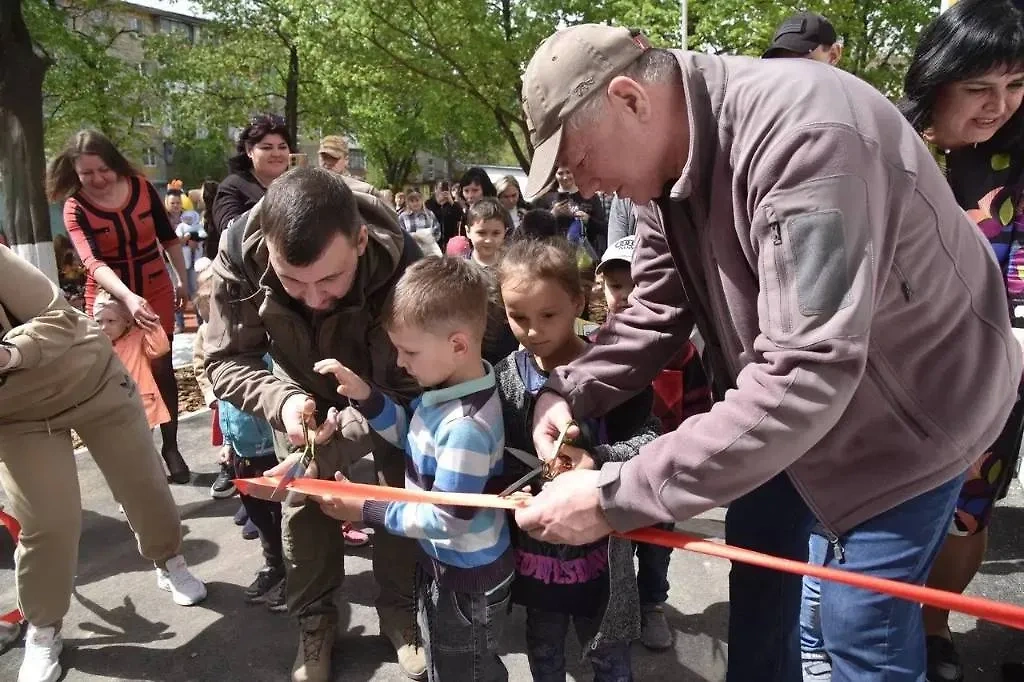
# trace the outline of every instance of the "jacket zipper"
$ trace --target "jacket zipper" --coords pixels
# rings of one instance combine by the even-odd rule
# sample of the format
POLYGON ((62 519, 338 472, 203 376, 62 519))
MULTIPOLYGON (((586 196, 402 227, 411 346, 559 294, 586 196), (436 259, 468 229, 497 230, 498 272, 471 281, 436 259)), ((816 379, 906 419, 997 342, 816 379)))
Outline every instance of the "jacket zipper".
POLYGON ((893 269, 900 282, 900 287, 906 302, 910 302, 913 295, 913 291, 904 273, 896 261, 894 260, 893 265, 893 269))
POLYGON ((775 278, 779 288, 778 294, 782 331, 788 334, 791 330, 791 324, 785 282, 785 265, 781 224, 773 207, 767 206, 765 210, 769 225, 775 269, 775 278))
POLYGON ((845 562, 845 548, 839 536, 831 526, 824 521, 824 516, 817 507, 812 503, 803 486, 798 480, 795 475, 787 470, 787 475, 796 490, 813 515, 817 520, 823 531, 823 535, 833 549, 833 554, 838 562, 842 564, 845 562))
POLYGON ((872 379, 885 398, 902 419, 921 440, 927 440, 930 436, 928 432, 921 424, 897 398, 895 394, 884 381, 880 372, 873 362, 869 359, 866 365, 866 372, 872 379))

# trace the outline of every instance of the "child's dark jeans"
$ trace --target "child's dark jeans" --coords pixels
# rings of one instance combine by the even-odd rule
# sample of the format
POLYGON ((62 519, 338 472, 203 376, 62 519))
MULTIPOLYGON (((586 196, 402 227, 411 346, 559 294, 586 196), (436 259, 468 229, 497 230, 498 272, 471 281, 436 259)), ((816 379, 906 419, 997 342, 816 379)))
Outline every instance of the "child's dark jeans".
MULTIPOLYGON (((639 603, 643 606, 657 605, 666 602, 668 597, 669 583, 667 576, 670 561, 673 549, 646 543, 634 543, 636 556, 638 560, 637 581, 639 596, 639 603)), ((654 527, 664 530, 674 530, 674 523, 665 523, 654 527)))
POLYGON ((499 641, 509 614, 512 576, 485 594, 456 592, 440 587, 432 577, 418 568, 417 585, 418 619, 427 665, 428 682, 507 682, 508 673, 498 654, 499 641))
MULTIPOLYGON (((281 504, 240 494, 240 499, 251 521, 258 529, 266 566, 280 569, 284 569, 284 561, 281 524, 282 520, 281 504)), ((234 458, 234 472, 236 478, 250 478, 262 476, 264 472, 278 464, 276 456, 272 454, 253 458, 244 457, 236 451, 234 458)))
MULTIPOLYGON (((601 618, 585 618, 563 613, 549 612, 528 607, 526 629, 527 651, 530 668, 535 682, 566 682, 565 644, 571 622, 583 647, 597 634, 601 618)), ((593 667, 595 682, 632 682, 630 641, 603 643, 589 650, 589 658, 593 667)))

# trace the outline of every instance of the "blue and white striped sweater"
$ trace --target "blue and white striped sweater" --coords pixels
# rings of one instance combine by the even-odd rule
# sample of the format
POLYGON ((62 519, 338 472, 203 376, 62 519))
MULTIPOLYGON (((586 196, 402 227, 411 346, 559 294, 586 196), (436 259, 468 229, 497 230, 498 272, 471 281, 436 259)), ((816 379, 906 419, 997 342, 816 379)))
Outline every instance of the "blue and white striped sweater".
MULTIPOLYGON (((483 492, 489 480, 503 471, 504 429, 500 399, 496 389, 493 368, 485 362, 486 376, 454 386, 426 392, 412 403, 408 411, 377 391, 358 406, 373 428, 387 441, 406 450, 406 488, 413 489, 473 493, 483 492)), ((416 538, 430 560, 428 568, 442 586, 464 592, 484 592, 511 574, 513 564, 506 515, 499 510, 412 503, 385 503, 366 501, 363 510, 364 521, 385 527, 392 534, 416 538)))

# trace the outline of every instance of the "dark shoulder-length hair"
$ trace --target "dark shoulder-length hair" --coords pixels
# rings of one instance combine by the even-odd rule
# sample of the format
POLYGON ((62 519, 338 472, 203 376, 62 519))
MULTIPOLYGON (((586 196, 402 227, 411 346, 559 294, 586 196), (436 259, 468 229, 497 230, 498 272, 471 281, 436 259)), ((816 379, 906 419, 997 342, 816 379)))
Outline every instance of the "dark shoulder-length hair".
POLYGON ((236 146, 236 154, 230 158, 228 163, 230 172, 236 173, 251 171, 253 164, 247 153, 266 136, 272 134, 276 134, 282 137, 287 143, 291 151, 295 150, 295 145, 289 132, 284 118, 271 114, 261 114, 253 117, 240 134, 236 146))
POLYGON ((477 184, 482 188, 484 197, 497 197, 497 189, 484 169, 479 167, 470 167, 462 176, 458 184, 462 188, 472 184, 477 184))
MULTIPOLYGON (((900 110, 918 133, 931 128, 936 99, 944 86, 978 77, 995 70, 1016 70, 1024 68, 1024 12, 1014 0, 960 0, 934 19, 922 33, 904 81, 904 98, 899 104, 900 110)), ((999 139, 1017 141, 1024 138, 1024 106, 996 134, 999 139)))
POLYGON ((47 170, 46 191, 48 199, 52 202, 61 202, 81 190, 81 183, 75 169, 75 160, 84 155, 95 155, 100 157, 106 165, 120 177, 127 177, 143 175, 142 171, 128 160, 104 134, 95 130, 86 129, 76 133, 71 137, 63 150, 50 163, 47 170))

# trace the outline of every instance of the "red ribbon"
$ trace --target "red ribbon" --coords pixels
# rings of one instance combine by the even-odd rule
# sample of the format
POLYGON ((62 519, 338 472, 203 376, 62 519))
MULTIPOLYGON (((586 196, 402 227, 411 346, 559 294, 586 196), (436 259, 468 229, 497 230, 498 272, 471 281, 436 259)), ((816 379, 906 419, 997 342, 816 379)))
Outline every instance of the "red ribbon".
MULTIPOLYGON (((695 552, 796 575, 806 575, 880 593, 942 609, 963 613, 1006 626, 1024 630, 1024 607, 861 574, 845 570, 820 566, 778 557, 751 550, 705 540, 683 533, 647 528, 614 535, 625 539, 695 552)), ((392 501, 508 509, 521 508, 529 504, 529 498, 505 498, 494 495, 426 491, 304 478, 299 478, 289 483, 287 488, 298 493, 316 496, 350 497, 388 502, 392 501)), ((242 493, 265 498, 276 488, 279 479, 270 477, 235 480, 236 485, 242 493)))

